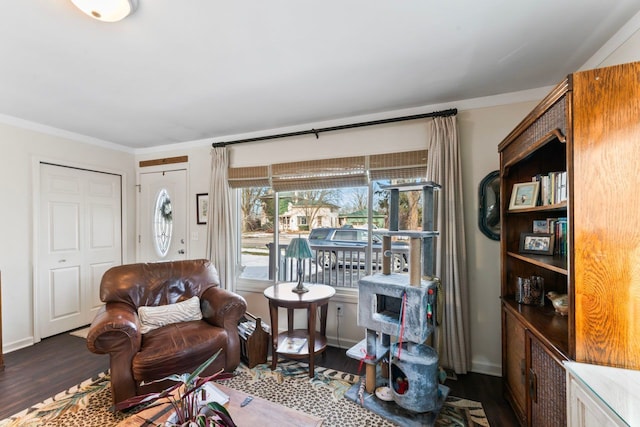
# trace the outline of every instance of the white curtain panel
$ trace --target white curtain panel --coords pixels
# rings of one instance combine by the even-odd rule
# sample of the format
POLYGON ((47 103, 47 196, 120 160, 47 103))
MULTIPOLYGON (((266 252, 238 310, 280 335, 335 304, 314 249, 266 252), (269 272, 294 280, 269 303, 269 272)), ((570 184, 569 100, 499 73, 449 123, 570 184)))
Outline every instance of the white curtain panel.
POLYGON ((233 218, 233 212, 230 189, 228 183, 228 151, 226 147, 214 147, 211 151, 211 174, 208 198, 207 237, 207 258, 211 261, 218 271, 222 288, 235 292, 236 239, 236 233, 233 218))
POLYGON ((456 117, 437 117, 428 122, 428 154, 427 179, 439 184, 443 187, 437 195, 437 210, 435 216, 436 229, 441 233, 436 240, 436 264, 435 273, 440 278, 442 285, 443 302, 438 309, 441 310, 440 325, 436 339, 436 349, 439 354, 441 365, 452 369, 459 374, 466 373, 470 366, 470 352, 468 290, 465 241, 460 153, 456 117))

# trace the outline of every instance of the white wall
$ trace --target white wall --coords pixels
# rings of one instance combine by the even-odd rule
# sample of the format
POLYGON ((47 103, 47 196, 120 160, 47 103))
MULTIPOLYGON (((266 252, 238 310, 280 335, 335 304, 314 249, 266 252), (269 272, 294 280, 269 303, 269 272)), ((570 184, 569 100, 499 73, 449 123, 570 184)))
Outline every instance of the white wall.
MULTIPOLYGON (((46 160, 66 165, 81 166, 92 169, 124 173, 128 188, 123 189, 124 205, 127 210, 122 220, 132 228, 134 224, 133 153, 109 149, 73 141, 64 137, 48 135, 35 131, 4 124, 0 125, 0 197, 2 211, 0 225, 0 269, 2 276, 2 304, 3 348, 5 352, 33 344, 34 334, 32 300, 33 292, 32 263, 32 250, 33 186, 32 179, 34 158, 46 160)), ((122 243, 127 254, 133 254, 134 241, 132 237, 122 243)))
POLYGON ((462 171, 467 258, 467 266, 469 293, 471 349, 472 371, 501 376, 501 339, 500 294, 500 275, 499 242, 490 239, 480 232, 478 225, 478 185, 487 174, 499 168, 498 144, 524 117, 535 106, 537 102, 526 102, 495 107, 484 108, 462 111, 458 114, 458 123, 461 145, 462 171))

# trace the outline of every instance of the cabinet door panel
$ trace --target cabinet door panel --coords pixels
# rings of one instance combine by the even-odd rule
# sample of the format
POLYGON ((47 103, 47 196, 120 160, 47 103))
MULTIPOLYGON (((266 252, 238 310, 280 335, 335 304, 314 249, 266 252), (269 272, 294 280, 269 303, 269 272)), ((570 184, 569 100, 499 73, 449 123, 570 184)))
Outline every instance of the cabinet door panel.
POLYGON ((525 420, 526 400, 526 389, 525 374, 526 370, 525 361, 525 330, 522 324, 516 320, 514 316, 506 310, 503 310, 503 329, 505 337, 504 343, 505 349, 503 362, 505 365, 504 372, 507 390, 510 395, 516 415, 521 420, 525 420))
POLYGON ((640 157, 640 84, 640 62, 576 73, 574 80, 574 148, 573 152, 574 174, 573 197, 575 265, 575 325, 576 361, 600 364, 630 369, 640 369, 640 323, 637 318, 640 305, 640 282, 637 267, 640 263, 640 230, 637 213, 640 208, 638 189, 640 182, 636 160, 640 157))
POLYGON ((566 426, 566 373, 560 362, 554 357, 549 352, 531 333, 527 332, 527 337, 529 366, 528 375, 529 413, 530 426, 562 427, 566 426))

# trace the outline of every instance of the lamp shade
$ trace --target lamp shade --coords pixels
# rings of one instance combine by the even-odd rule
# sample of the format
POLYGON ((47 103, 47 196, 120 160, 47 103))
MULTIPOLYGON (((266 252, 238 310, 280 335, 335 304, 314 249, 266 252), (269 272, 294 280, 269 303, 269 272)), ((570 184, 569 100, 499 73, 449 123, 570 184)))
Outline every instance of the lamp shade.
POLYGON ((285 257, 291 258, 302 259, 309 259, 313 257, 313 255, 307 239, 301 238, 292 238, 287 248, 285 253, 285 257))
POLYGON ((135 11, 137 7, 137 0, 71 0, 74 5, 86 14, 98 20, 106 22, 116 22, 122 20, 135 11))

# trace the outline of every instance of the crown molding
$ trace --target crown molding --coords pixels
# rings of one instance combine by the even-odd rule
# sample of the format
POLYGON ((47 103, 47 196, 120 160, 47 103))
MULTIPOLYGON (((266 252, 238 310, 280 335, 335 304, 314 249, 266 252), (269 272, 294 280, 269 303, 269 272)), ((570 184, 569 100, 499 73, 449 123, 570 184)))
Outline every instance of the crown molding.
POLYGON ((52 136, 63 138, 70 140, 113 150, 121 151, 132 154, 135 152, 132 148, 111 142, 61 129, 38 123, 30 121, 7 115, 0 114, 0 123, 52 136))
POLYGON ((638 12, 609 39, 578 71, 582 71, 592 69, 599 68, 606 59, 611 55, 635 34, 640 28, 640 12, 638 12))

